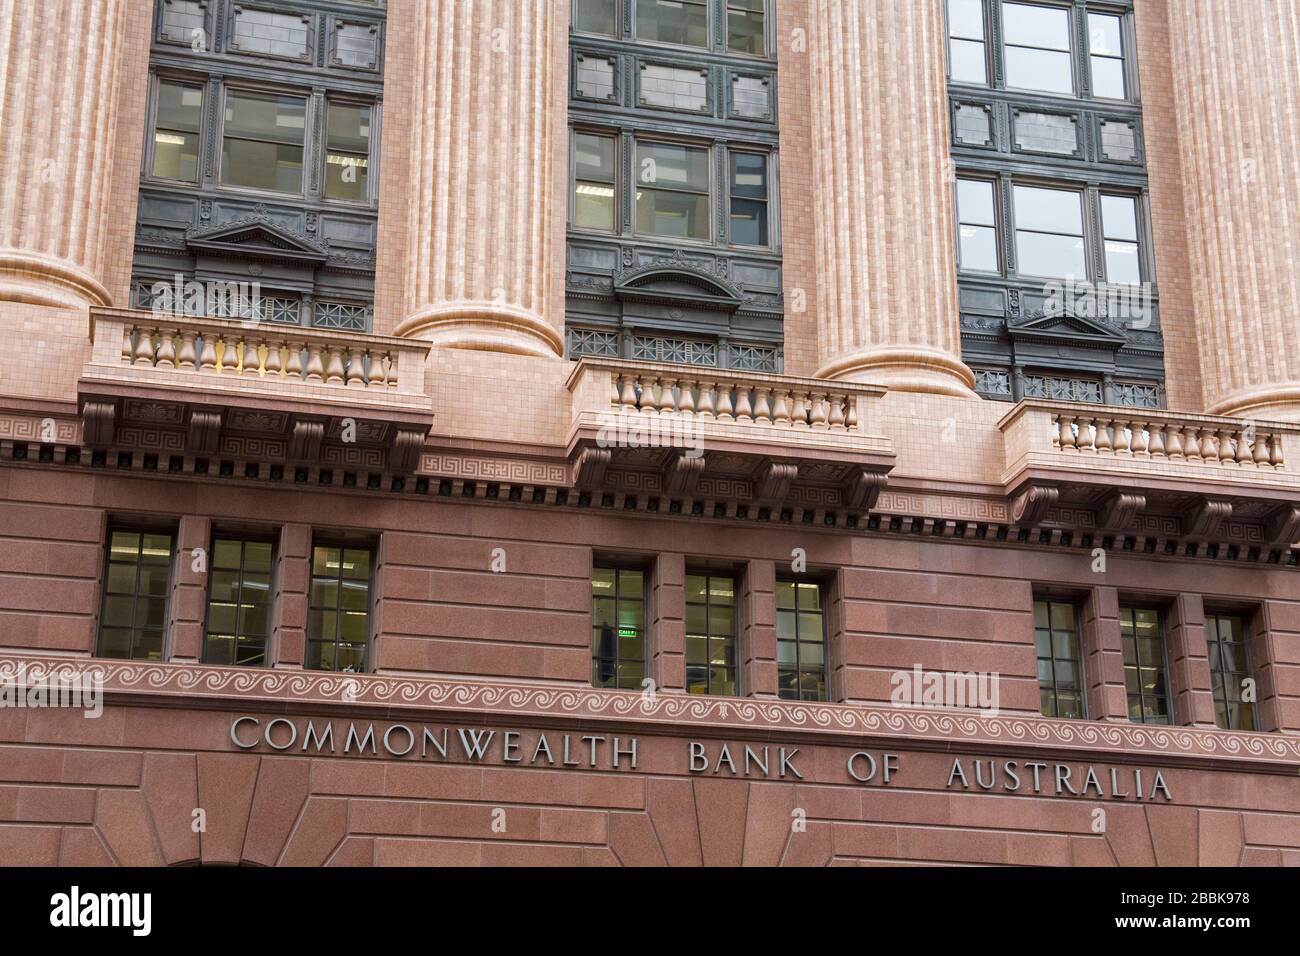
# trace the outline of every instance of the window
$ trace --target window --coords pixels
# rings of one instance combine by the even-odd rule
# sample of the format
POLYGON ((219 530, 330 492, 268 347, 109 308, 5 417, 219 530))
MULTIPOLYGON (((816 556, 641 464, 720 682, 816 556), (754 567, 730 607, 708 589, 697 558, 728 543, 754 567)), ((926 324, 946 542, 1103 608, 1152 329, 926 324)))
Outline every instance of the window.
POLYGON ((1090 13, 1088 17, 1089 39, 1089 56, 1092 92, 1095 96, 1116 99, 1125 99, 1127 94, 1123 53, 1121 16, 1090 13))
POLYGON ((158 83, 153 155, 151 176, 193 183, 197 182, 200 130, 202 111, 202 88, 163 80, 158 83))
POLYGON ((306 668, 355 672, 365 670, 369 636, 371 551, 363 548, 316 546, 313 550, 311 587, 309 599, 306 668))
POLYGON ((616 193, 615 184, 615 139, 611 136, 577 133, 574 140, 575 174, 573 224, 578 228, 613 231, 615 227, 616 193))
POLYGON ((1034 604, 1035 634, 1038 663, 1038 678, 1040 690, 1040 708, 1043 715, 1051 717, 1082 718, 1085 714, 1080 643, 1078 633, 1078 617, 1075 606, 1071 603, 1058 600, 1036 600, 1034 604))
POLYGON ((985 26, 983 0, 948 0, 948 21, 950 76, 952 81, 980 85, 988 85, 987 57, 985 45, 985 26))
POLYGON ((687 644, 686 673, 687 693, 698 694, 736 695, 737 690, 735 586, 734 577, 694 572, 686 576, 686 640, 687 644))
POLYGON ((609 36, 617 35, 617 0, 575 0, 572 15, 572 29, 577 32, 609 36))
POLYGON ((1066 94, 1074 93, 1070 35, 1070 12, 1064 8, 1005 2, 1002 8, 1005 39, 1004 53, 1007 87, 1066 94))
POLYGON ((645 574, 640 570, 597 565, 593 570, 592 585, 592 682, 594 686, 640 690, 645 676, 645 574))
POLYGON ((1087 278, 1087 272, 1082 213, 1081 193, 1073 191, 1015 185, 1014 190, 1018 270, 1019 274, 1055 278, 1087 278))
POLYGON ((1102 195, 1100 199, 1101 205, 1103 240, 1105 255, 1106 281, 1117 284, 1140 284, 1142 280, 1138 234, 1137 201, 1132 196, 1102 195))
POLYGON ((813 701, 828 700, 826 681, 825 650, 826 645, 822 585, 811 582, 778 581, 776 585, 778 693, 782 699, 813 701))
POLYGON ((232 90, 227 93, 223 136, 222 183, 226 185, 301 194, 303 190, 302 178, 306 107, 306 98, 284 95, 250 93, 232 90))
POLYGON ((970 271, 999 272, 999 261, 994 197, 994 183, 990 181, 963 179, 958 181, 958 230, 959 234, 958 253, 959 268, 970 271))
POLYGON ((170 533, 136 529, 118 528, 109 531, 109 548, 100 629, 98 655, 106 658, 161 660, 172 559, 173 538, 170 533))
POLYGON ((235 538, 218 538, 213 541, 203 659, 205 663, 252 666, 266 665, 266 647, 269 630, 270 591, 273 547, 269 542, 242 540, 235 538))
POLYGON ((329 102, 327 109, 327 134, 324 192, 325 198, 365 202, 369 197, 368 180, 371 134, 371 106, 329 102))
POLYGON ((1153 609, 1121 606, 1120 619, 1129 714, 1131 721, 1147 723, 1169 723, 1168 691, 1162 627, 1159 611, 1153 609))
POLYGON ((709 149, 665 143, 638 142, 637 150, 636 230, 638 234, 700 240, 710 240, 709 213, 709 149))
POLYGON ((1220 728, 1251 731, 1257 729, 1253 701, 1243 700, 1244 692, 1251 678, 1242 617, 1238 616, 1206 613, 1205 630, 1212 677, 1212 687, 1215 703, 1217 724, 1220 728))
POLYGON ((761 56, 766 54, 765 27, 765 0, 727 0, 728 51, 761 56))
POLYGON ((637 39, 704 48, 708 47, 708 29, 707 0, 634 0, 636 7, 636 35, 637 39))
POLYGON ((731 159, 730 239, 733 243, 754 246, 769 246, 768 186, 767 157, 763 154, 732 152, 731 159))

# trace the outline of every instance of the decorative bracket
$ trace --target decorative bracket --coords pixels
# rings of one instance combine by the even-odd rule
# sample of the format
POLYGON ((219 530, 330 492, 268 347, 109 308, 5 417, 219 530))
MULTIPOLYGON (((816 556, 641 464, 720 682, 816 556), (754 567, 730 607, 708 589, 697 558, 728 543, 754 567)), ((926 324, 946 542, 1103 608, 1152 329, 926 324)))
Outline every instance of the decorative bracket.
POLYGON ((294 422, 287 456, 290 461, 308 464, 313 463, 319 459, 326 424, 321 420, 300 419, 294 422))
POLYGON ((1115 490, 1098 509, 1098 529, 1120 532, 1130 529, 1139 511, 1146 507, 1146 496, 1142 494, 1115 490))
POLYGON ((612 454, 609 448, 587 447, 582 449, 576 461, 574 483, 580 491, 596 491, 603 485, 612 454))
POLYGON ((1015 496, 1011 503, 1011 514, 1012 520, 1016 526, 1032 527, 1041 523, 1045 518, 1049 508, 1056 503, 1060 495, 1060 489, 1054 486, 1042 485, 1030 485, 1015 496))
POLYGON ((388 451, 388 462, 389 470, 397 474, 408 474, 417 468, 426 433, 423 429, 398 427, 395 431, 392 443, 388 451))
POLYGON ((874 508, 881 492, 887 485, 888 475, 882 472, 869 471, 865 469, 855 469, 849 478, 844 490, 844 500, 846 508, 855 513, 867 513, 874 508))
POLYGON ((1265 527, 1266 538, 1272 545, 1289 547, 1300 541, 1300 504, 1285 505, 1276 511, 1269 519, 1265 527))
POLYGON ((86 401, 82 406, 83 429, 83 439, 87 445, 93 448, 105 448, 112 444, 115 434, 116 403, 109 401, 86 401))
POLYGON ((1185 536, 1202 540, 1211 539, 1217 536, 1224 521, 1231 516, 1233 509, 1232 501, 1207 497, 1197 501, 1184 512, 1181 518, 1182 531, 1185 536))
POLYGON ((220 448, 220 434, 222 422, 221 411, 198 409, 191 411, 186 440, 186 451, 191 454, 216 454, 220 448))
POLYGON ((798 465, 794 464, 768 462, 760 470, 757 477, 755 498, 759 501, 771 503, 781 502, 787 497, 792 483, 798 475, 798 465))
POLYGON ((674 496, 688 496, 693 495, 705 468, 706 458, 702 455, 693 458, 683 452, 673 456, 666 469, 664 485, 667 494, 674 496))

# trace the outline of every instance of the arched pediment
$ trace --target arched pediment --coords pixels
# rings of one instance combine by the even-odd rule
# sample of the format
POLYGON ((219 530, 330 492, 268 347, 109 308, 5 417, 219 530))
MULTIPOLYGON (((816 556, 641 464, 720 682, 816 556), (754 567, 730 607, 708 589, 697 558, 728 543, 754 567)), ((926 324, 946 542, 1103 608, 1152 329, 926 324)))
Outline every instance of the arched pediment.
POLYGON ((742 305, 743 298, 739 289, 729 281, 684 259, 669 261, 661 261, 622 272, 615 276, 613 286, 615 296, 624 301, 636 301, 728 311, 734 311, 742 305))

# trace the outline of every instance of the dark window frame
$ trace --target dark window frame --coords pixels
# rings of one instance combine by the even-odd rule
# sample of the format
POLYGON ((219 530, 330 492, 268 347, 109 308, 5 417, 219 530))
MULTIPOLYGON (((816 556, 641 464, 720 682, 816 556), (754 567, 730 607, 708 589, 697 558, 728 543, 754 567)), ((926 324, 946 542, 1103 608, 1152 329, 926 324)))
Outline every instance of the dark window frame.
POLYGON ((228 666, 257 667, 267 667, 270 663, 268 658, 271 650, 271 638, 275 601, 277 548, 276 535, 270 531, 258 533, 225 532, 216 528, 210 537, 207 582, 201 660, 206 664, 220 664, 228 666), (262 664, 241 664, 236 661, 215 661, 209 651, 212 634, 213 585, 215 573, 219 570, 228 571, 232 569, 216 567, 217 541, 236 541, 240 547, 240 565, 237 571, 236 585, 237 591, 234 603, 236 610, 235 655, 237 659, 240 634, 239 611, 244 605, 243 597, 247 544, 267 544, 270 549, 267 576, 267 608, 266 631, 262 639, 262 664))
POLYGON ((1258 694, 1253 702, 1241 700, 1240 680, 1251 680, 1258 689, 1251 651, 1253 615, 1242 611, 1205 608, 1205 636, 1211 674, 1211 692, 1215 703, 1216 722, 1221 729, 1259 731, 1258 694), (1221 665, 1224 643, 1240 645, 1245 671, 1225 671, 1221 665), (1235 620, 1239 626, 1240 641, 1223 641, 1220 621, 1235 620), (1233 721, 1233 704, 1249 713, 1249 726, 1243 726, 1240 719, 1233 721), (1236 681, 1238 696, 1234 699, 1228 695, 1229 677, 1236 681), (1213 638, 1211 634, 1211 622, 1214 622, 1213 638))
POLYGON ((706 567, 697 568, 687 566, 685 578, 704 577, 704 603, 691 600, 688 587, 684 598, 687 611, 686 643, 686 693, 701 696, 743 697, 740 662, 740 633, 742 629, 739 614, 742 579, 739 571, 706 567), (693 666, 707 668, 704 691, 693 691, 690 676, 690 610, 692 606, 705 608, 705 664, 693 666), (731 607, 731 631, 729 635, 713 633, 713 584, 714 580, 729 580, 732 588, 732 602, 729 606, 718 602, 717 607, 731 607), (730 663, 715 666, 731 671, 732 693, 714 689, 714 642, 730 648, 730 663))
POLYGON ((828 606, 832 582, 821 577, 804 575, 800 576, 777 576, 777 592, 775 596, 777 628, 777 692, 779 698, 805 702, 830 702, 829 658, 831 638, 828 606), (820 640, 808 639, 807 644, 820 643, 822 650, 820 668, 805 667, 801 662, 801 651, 805 642, 800 630, 800 623, 804 610, 799 603, 800 589, 809 586, 817 588, 817 614, 820 619, 820 640), (804 673, 820 672, 821 696, 809 697, 804 696, 803 679, 804 673), (793 641, 780 638, 780 622, 782 613, 794 615, 795 635, 793 641), (794 608, 782 608, 780 594, 782 585, 794 585, 794 608), (798 696, 789 696, 782 685, 782 675, 791 672, 795 673, 798 696), (794 644, 795 664, 781 664, 781 644, 794 644))
POLYGON ((207 119, 210 89, 206 76, 154 70, 150 74, 145 135, 142 162, 142 179, 155 183, 198 189, 203 183, 203 159, 209 136, 207 119), (200 92, 198 140, 195 179, 189 180, 160 176, 155 173, 156 159, 156 136, 158 132, 158 112, 160 104, 160 86, 168 84, 196 89, 200 92))
MULTIPOLYGON (((137 631, 149 630, 159 632, 158 662, 167 660, 170 654, 170 627, 171 593, 173 589, 178 551, 177 528, 175 524, 148 520, 138 521, 125 518, 110 520, 106 527, 99 612, 96 624, 95 657, 117 660, 156 660, 147 656, 138 656, 134 653, 140 637, 137 631), (166 563, 165 592, 161 598, 144 594, 144 600, 160 600, 162 604, 162 625, 158 628, 143 628, 136 625, 137 606, 141 599, 140 578, 143 561, 144 539, 145 535, 166 535, 169 543, 169 555, 166 563), (131 634, 127 657, 105 655, 104 641, 109 597, 132 597, 132 620, 129 630, 131 634), (129 562, 113 561, 113 542, 114 534, 134 534, 137 538, 132 591, 110 591, 113 564, 124 565, 129 562)), ((115 626, 111 630, 123 630, 115 626)))
POLYGON ((1124 636, 1123 629, 1125 614, 1128 614, 1133 637, 1135 669, 1138 677, 1138 691, 1136 695, 1129 689, 1127 677, 1130 665, 1124 660, 1126 705, 1129 722, 1148 724, 1174 726, 1173 697, 1170 686, 1170 670, 1168 660, 1168 633, 1167 610, 1162 604, 1140 601, 1121 601, 1119 608, 1122 649, 1129 639, 1124 636), (1141 658, 1137 641, 1136 615, 1137 611, 1149 611, 1155 614, 1161 655, 1159 669, 1163 690, 1149 695, 1142 690, 1141 671, 1152 666, 1141 658), (1165 709, 1164 720, 1154 719, 1148 720, 1146 714, 1148 695, 1157 703, 1163 700, 1165 709), (1132 699, 1135 695, 1143 714, 1140 720, 1132 717, 1132 699))
POLYGON ((650 571, 642 562, 618 557, 596 556, 593 560, 591 579, 592 586, 591 637, 592 686, 610 689, 641 689, 649 675, 650 657, 649 653, 650 587, 650 571), (597 571, 614 572, 614 591, 612 596, 600 598, 613 601, 613 658, 597 653, 596 593, 595 588, 597 571), (638 660, 631 658, 625 660, 620 652, 621 607, 624 602, 640 604, 640 632, 643 656, 638 660), (639 574, 642 579, 640 597, 622 595, 622 577, 627 574, 639 574), (640 664, 641 674, 633 686, 625 686, 622 682, 623 664, 640 664), (605 681, 598 680, 598 668, 607 660, 612 661, 612 672, 605 681))
POLYGON ((308 561, 307 619, 304 637, 304 669, 333 673, 349 672, 337 668, 313 667, 308 663, 312 656, 310 648, 313 643, 324 646, 332 643, 336 660, 339 645, 354 643, 341 640, 339 622, 344 611, 342 599, 344 580, 350 580, 343 576, 344 566, 343 556, 346 551, 362 551, 368 555, 368 573, 366 579, 366 634, 360 667, 350 672, 369 673, 373 666, 374 621, 376 597, 376 560, 378 552, 377 542, 348 540, 329 536, 312 538, 308 561), (317 579, 326 577, 315 573, 316 553, 318 549, 334 549, 339 551, 338 575, 332 578, 339 587, 334 607, 316 605, 313 596, 317 579), (335 634, 331 642, 320 636, 312 637, 312 613, 316 610, 335 613, 335 634))
POLYGON ((1034 611, 1036 619, 1038 604, 1046 605, 1048 625, 1047 629, 1048 657, 1043 657, 1038 641, 1040 631, 1035 618, 1035 642, 1036 658, 1040 671, 1036 674, 1039 687, 1040 711, 1044 716, 1061 719, 1087 719, 1087 683, 1084 662, 1082 630, 1082 603, 1072 598, 1048 594, 1035 594, 1034 599, 1034 611), (1058 630, 1055 625, 1053 608, 1059 605, 1071 608, 1073 623, 1072 634, 1078 656, 1071 661, 1057 655, 1056 651, 1058 630), (1060 714, 1062 687, 1057 683, 1057 662, 1073 664, 1077 674, 1077 685, 1072 688, 1064 688, 1067 692, 1072 691, 1077 695, 1079 701, 1078 714, 1060 714), (1043 662, 1048 662, 1052 675, 1050 688, 1044 686, 1041 670, 1043 662), (1045 691, 1051 694, 1052 714, 1042 709, 1042 696, 1045 691))

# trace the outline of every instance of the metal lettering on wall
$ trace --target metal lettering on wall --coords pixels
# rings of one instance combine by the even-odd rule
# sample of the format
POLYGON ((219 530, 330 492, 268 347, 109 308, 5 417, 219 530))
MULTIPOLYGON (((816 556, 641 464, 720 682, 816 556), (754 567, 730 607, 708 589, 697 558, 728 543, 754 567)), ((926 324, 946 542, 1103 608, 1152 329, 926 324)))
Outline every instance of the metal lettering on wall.
MULTIPOLYGON (((295 721, 280 716, 266 721, 246 714, 231 721, 230 741, 241 750, 267 749, 280 752, 428 759, 627 771, 638 770, 638 738, 590 734, 553 734, 476 727, 456 728, 395 723, 385 728, 351 722, 337 733, 333 721, 295 721)), ((1032 761, 976 759, 966 763, 956 756, 943 788, 1048 795, 1094 796, 1106 799, 1173 800, 1172 794, 1160 770, 1146 771, 1142 768, 1094 767, 1032 761)), ((688 773, 802 781, 798 747, 690 741, 684 742, 688 773)), ((846 759, 845 776, 856 783, 889 786, 902 772, 900 754, 856 751, 846 759)))

